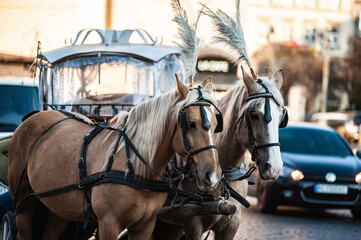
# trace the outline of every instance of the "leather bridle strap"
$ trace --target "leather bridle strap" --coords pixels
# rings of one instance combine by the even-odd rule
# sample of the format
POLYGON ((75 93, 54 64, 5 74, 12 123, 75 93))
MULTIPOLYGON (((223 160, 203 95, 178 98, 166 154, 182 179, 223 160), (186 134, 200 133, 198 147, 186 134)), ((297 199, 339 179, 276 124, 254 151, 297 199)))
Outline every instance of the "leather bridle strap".
POLYGON ((280 143, 270 143, 258 145, 255 144, 254 139, 252 124, 251 120, 250 113, 251 108, 247 108, 246 111, 247 113, 246 118, 248 129, 248 134, 250 145, 250 147, 252 151, 252 160, 254 161, 253 157, 256 155, 257 155, 257 150, 264 148, 266 148, 276 146, 280 146, 280 143))

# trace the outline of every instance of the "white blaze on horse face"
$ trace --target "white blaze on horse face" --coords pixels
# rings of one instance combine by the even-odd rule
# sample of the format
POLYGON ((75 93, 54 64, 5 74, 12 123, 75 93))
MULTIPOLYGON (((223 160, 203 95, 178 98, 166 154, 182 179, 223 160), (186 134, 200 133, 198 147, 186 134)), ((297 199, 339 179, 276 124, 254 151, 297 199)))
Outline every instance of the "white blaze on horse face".
MULTIPOLYGON (((267 162, 270 166, 270 167, 266 173, 266 175, 270 178, 277 178, 281 172, 283 163, 281 157, 280 147, 278 146, 273 146, 268 149, 270 149, 269 154, 269 158, 267 162)), ((279 123, 281 111, 277 104, 270 100, 270 107, 272 119, 268 126, 269 143, 278 143, 279 141, 279 123)))
MULTIPOLYGON (((211 188, 212 187, 214 187, 218 184, 219 180, 219 177, 218 179, 216 171, 213 171, 210 175, 210 180, 212 184, 211 188)), ((212 130, 211 127, 208 131, 209 139, 209 143, 210 145, 214 145, 214 144, 212 136, 212 130)), ((212 151, 215 167, 217 165, 216 158, 216 154, 217 154, 214 148, 212 148, 208 150, 211 151, 212 151)), ((206 108, 205 109, 206 113, 209 120, 211 122, 212 117, 212 113, 206 108)), ((211 109, 213 113, 214 111, 214 107, 212 105, 211 109)))

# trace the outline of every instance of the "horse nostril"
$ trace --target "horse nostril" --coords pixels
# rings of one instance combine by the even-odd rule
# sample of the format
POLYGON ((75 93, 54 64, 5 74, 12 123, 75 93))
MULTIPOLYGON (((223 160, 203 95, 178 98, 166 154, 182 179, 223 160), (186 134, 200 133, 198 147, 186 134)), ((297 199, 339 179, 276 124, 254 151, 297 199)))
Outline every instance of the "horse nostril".
POLYGON ((271 165, 269 163, 265 163, 264 168, 264 172, 266 172, 271 169, 271 165))
POLYGON ((205 181, 209 186, 211 183, 211 172, 207 171, 205 174, 205 181))

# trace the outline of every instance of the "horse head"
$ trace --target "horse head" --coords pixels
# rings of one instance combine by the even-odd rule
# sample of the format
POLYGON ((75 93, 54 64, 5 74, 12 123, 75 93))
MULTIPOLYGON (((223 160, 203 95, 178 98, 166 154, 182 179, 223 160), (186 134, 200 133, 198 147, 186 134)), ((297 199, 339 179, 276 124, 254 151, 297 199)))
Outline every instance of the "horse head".
POLYGON ((245 103, 238 121, 240 131, 239 133, 241 143, 248 148, 252 155, 252 160, 258 165, 261 178, 266 180, 277 178, 281 171, 283 163, 281 157, 279 139, 278 128, 287 126, 288 118, 287 111, 283 106, 283 99, 279 91, 283 82, 282 70, 275 71, 270 81, 267 77, 259 78, 255 81, 251 76, 244 72, 242 67, 243 79, 245 87, 248 94, 245 94, 245 103))
POLYGON ((221 171, 218 159, 217 147, 214 143, 214 133, 222 130, 223 121, 220 113, 216 105, 216 101, 213 96, 212 78, 208 77, 203 80, 201 85, 196 88, 192 88, 188 89, 176 76, 177 82, 178 94, 181 101, 177 104, 181 107, 177 117, 178 121, 174 129, 172 137, 172 147, 174 151, 182 157, 182 159, 187 159, 187 164, 191 171, 196 172, 197 184, 202 191, 208 191, 216 188, 221 178, 221 171))

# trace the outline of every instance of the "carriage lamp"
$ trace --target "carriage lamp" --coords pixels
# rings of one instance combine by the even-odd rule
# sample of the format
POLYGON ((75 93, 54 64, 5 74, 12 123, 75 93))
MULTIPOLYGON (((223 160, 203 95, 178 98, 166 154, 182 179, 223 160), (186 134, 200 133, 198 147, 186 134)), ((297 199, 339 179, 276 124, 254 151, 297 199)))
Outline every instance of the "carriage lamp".
POLYGON ((361 182, 361 172, 359 173, 355 176, 355 180, 359 185, 361 182))

